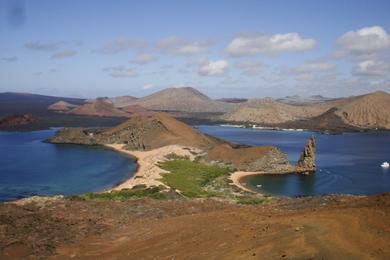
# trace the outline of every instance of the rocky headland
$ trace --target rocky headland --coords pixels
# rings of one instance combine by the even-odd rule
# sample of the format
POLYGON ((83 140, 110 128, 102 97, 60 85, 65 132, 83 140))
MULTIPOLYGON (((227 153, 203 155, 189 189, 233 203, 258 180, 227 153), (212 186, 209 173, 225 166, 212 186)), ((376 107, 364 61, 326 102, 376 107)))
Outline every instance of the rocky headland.
MULTIPOLYGON (((154 168, 156 163, 164 161, 164 157, 171 153, 183 155, 210 165, 218 165, 224 167, 228 167, 234 171, 245 175, 260 174, 308 173, 315 171, 315 143, 314 138, 310 138, 302 153, 298 165, 290 164, 286 154, 276 147, 270 146, 260 146, 252 147, 239 145, 214 137, 200 133, 191 127, 163 112, 149 112, 135 115, 123 123, 113 128, 98 129, 64 128, 58 131, 48 142, 55 143, 65 143, 91 145, 103 145, 132 156, 138 159, 139 169, 132 179, 119 187, 130 188, 140 184, 149 186, 163 184, 158 180, 162 171, 154 168)), ((238 184, 234 179, 233 183, 238 184)), ((242 185, 237 185, 242 189, 242 185)))

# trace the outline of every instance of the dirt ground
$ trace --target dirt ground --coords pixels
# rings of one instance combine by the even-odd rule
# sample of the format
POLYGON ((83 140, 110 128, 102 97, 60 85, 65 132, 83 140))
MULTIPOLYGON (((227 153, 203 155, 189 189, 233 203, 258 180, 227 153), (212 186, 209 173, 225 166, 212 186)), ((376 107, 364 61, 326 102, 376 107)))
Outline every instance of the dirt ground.
POLYGON ((213 200, 189 200, 173 201, 139 200, 116 202, 71 201, 62 199, 52 200, 40 200, 22 205, 4 203, 0 204, 0 259, 30 258, 117 259, 390 259, 390 193, 382 195, 366 197, 336 196, 313 197, 290 199, 274 199, 267 204, 252 206, 237 205, 213 200))

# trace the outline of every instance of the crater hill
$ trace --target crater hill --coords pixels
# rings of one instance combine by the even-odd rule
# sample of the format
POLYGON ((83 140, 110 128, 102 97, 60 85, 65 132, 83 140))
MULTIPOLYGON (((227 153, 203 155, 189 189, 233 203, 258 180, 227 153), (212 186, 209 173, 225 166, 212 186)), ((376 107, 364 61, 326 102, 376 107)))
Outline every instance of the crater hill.
POLYGON ((109 98, 107 97, 92 99, 88 99, 87 102, 89 103, 93 103, 99 100, 103 100, 109 103, 112 103, 115 108, 122 108, 130 105, 135 101, 139 98, 137 98, 132 96, 116 96, 118 97, 113 97, 109 98))
POLYGON ((76 107, 78 107, 78 105, 75 105, 65 101, 59 101, 55 103, 50 105, 48 108, 48 110, 55 111, 60 111, 65 112, 63 111, 68 111, 76 107))
POLYGON ((181 88, 168 88, 157 92, 145 97, 136 100, 133 104, 137 104, 143 107, 151 110, 168 111, 195 112, 227 112, 232 110, 235 106, 235 104, 213 100, 207 96, 195 89, 190 87, 183 87, 181 88))
MULTIPOLYGON (((129 120, 113 128, 102 129, 65 128, 58 131, 49 141, 52 143, 67 143, 93 145, 116 144, 124 144, 124 149, 131 150, 141 150, 139 151, 151 150, 165 146, 172 145, 177 145, 200 148, 203 152, 203 159, 210 163, 220 163, 231 166, 236 169, 246 171, 294 172, 297 168, 289 164, 287 156, 280 150, 271 146, 254 147, 242 146, 227 142, 221 139, 200 133, 191 127, 162 112, 149 112, 147 113, 133 115, 129 120)), ((300 171, 313 171, 312 167, 300 171)))
POLYGON ((117 117, 129 117, 129 114, 115 107, 113 103, 110 101, 104 98, 99 98, 94 101, 74 108, 68 111, 69 114, 82 115, 98 116, 117 117))

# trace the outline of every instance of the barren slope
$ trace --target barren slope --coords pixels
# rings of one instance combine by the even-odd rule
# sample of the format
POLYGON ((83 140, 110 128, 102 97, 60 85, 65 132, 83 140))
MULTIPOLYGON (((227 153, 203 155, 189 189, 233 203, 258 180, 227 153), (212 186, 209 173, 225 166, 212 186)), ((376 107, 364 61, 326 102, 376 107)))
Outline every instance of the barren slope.
POLYGON ((224 142, 215 138, 201 134, 189 126, 162 112, 148 112, 150 113, 136 114, 125 122, 113 128, 99 130, 91 129, 93 130, 77 129, 73 128, 69 129, 65 128, 56 133, 50 140, 54 143, 69 143, 92 144, 125 144, 127 149, 132 150, 149 150, 168 145, 180 145, 191 146, 206 149, 224 142))
POLYGON ((294 199, 283 199, 257 206, 243 206, 211 200, 199 201, 184 200, 162 201, 152 200, 108 201, 104 202, 60 200, 56 201, 40 202, 20 206, 0 203, 0 259, 11 259, 29 257, 33 259, 49 257, 59 259, 227 259, 388 259, 390 255, 390 203, 390 194, 369 197, 324 196, 294 199))
POLYGON ((385 92, 376 92, 350 99, 347 103, 338 107, 336 114, 340 116, 346 123, 356 126, 366 128, 383 128, 390 129, 390 95, 385 92))
POLYGON ((133 103, 152 110, 171 111, 194 112, 226 112, 231 110, 236 105, 234 104, 217 101, 211 99, 197 90, 193 88, 187 87, 181 88, 168 88, 139 99, 133 103))
POLYGON ((270 99, 252 99, 244 103, 241 103, 239 107, 234 111, 227 114, 223 116, 224 119, 230 121, 244 122, 246 121, 258 123, 270 124, 274 124, 283 123, 288 121, 292 121, 316 116, 326 111, 327 106, 326 104, 314 105, 308 105, 304 106, 287 104, 270 99))

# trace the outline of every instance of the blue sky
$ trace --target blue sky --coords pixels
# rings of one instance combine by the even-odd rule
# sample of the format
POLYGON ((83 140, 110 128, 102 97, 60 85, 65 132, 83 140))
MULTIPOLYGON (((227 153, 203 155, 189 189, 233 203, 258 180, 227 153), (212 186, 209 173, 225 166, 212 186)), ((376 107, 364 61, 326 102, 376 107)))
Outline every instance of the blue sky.
POLYGON ((278 97, 297 94, 305 96, 319 94, 327 96, 349 96, 379 90, 390 91, 390 5, 390 1, 274 1, 67 1, 10 1, 0 0, 0 92, 10 91, 81 97, 129 95, 142 96, 167 87, 192 86, 214 98, 225 97, 278 97))

